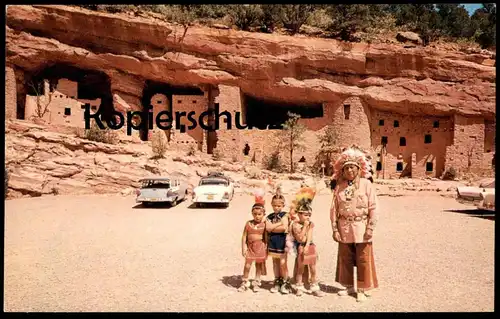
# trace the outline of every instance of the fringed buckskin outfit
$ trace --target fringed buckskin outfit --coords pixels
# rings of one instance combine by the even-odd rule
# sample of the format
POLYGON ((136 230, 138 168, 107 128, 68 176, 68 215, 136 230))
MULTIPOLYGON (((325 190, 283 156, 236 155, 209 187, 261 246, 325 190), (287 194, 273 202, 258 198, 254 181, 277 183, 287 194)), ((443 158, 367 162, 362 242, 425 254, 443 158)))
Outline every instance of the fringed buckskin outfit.
POLYGON ((252 220, 246 223, 247 239, 247 246, 248 248, 246 257, 246 261, 254 261, 257 263, 264 263, 267 258, 267 246, 264 240, 264 234, 266 225, 265 224, 265 220, 258 224, 254 224, 252 220), (260 239, 250 241, 250 235, 260 235, 260 239))
POLYGON ((366 230, 374 231, 378 218, 377 198, 372 183, 366 178, 370 177, 369 168, 363 154, 353 149, 349 149, 343 153, 335 165, 337 175, 336 177, 337 183, 334 192, 330 214, 333 232, 339 232, 341 240, 339 243, 336 276, 336 281, 346 287, 353 287, 354 283, 353 274, 353 267, 357 266, 357 288, 366 291, 378 287, 378 282, 374 260, 372 239, 364 239, 366 230), (342 178, 342 168, 348 164, 355 164, 359 169, 358 176, 353 182, 342 178))

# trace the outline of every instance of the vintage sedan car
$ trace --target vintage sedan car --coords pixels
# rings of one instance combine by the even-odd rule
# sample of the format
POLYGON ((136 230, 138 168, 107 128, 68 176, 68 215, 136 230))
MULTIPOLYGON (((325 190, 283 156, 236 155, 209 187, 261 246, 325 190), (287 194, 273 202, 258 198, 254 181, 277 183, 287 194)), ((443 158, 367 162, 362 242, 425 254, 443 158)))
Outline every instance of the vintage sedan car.
POLYGON ((478 187, 472 187, 466 186, 457 188, 457 195, 456 200, 461 203, 475 206, 479 209, 492 211, 495 212, 495 179, 487 179, 482 181, 478 187))
POLYGON ((209 204, 214 203, 223 204, 227 207, 233 198, 234 194, 234 184, 232 180, 228 177, 220 173, 210 173, 206 176, 201 178, 198 186, 193 189, 192 198, 193 203, 198 207, 201 207, 205 204, 209 204))
POLYGON ((188 184, 180 178, 174 177, 151 177, 139 180, 142 184, 141 188, 137 190, 137 195, 136 202, 141 203, 146 206, 152 203, 170 203, 171 207, 176 206, 178 202, 185 199, 188 193, 188 184))

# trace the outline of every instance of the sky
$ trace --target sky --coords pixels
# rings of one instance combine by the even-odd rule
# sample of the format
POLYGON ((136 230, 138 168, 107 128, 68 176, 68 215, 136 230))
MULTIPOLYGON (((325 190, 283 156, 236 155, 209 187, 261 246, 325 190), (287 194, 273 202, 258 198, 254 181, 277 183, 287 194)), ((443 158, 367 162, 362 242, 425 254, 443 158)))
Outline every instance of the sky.
POLYGON ((469 15, 472 15, 476 9, 483 7, 481 6, 483 5, 479 3, 469 4, 465 4, 465 3, 463 4, 466 9, 469 13, 469 15))

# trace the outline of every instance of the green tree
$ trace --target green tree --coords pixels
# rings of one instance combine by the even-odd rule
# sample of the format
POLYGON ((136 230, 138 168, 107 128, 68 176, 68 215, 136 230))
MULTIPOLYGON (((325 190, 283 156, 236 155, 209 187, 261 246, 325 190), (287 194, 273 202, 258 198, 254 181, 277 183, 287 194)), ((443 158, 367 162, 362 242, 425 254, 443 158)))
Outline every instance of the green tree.
POLYGON ((284 27, 290 30, 292 35, 298 33, 302 25, 305 24, 308 19, 314 11, 316 5, 308 4, 288 4, 286 5, 282 5, 282 14, 281 16, 284 27))
POLYGON ((233 23, 240 29, 243 30, 248 31, 250 27, 254 26, 259 25, 263 16, 263 12, 260 5, 256 5, 250 4, 252 5, 230 5, 229 14, 233 23))
POLYGON ((437 7, 441 22, 443 34, 450 37, 455 38, 470 38, 474 35, 475 31, 468 13, 464 6, 457 4, 438 4, 437 7))
POLYGON ((261 7, 263 12, 262 19, 262 29, 264 32, 273 33, 276 27, 281 27, 283 23, 283 5, 275 4, 262 4, 261 7))
POLYGON ((339 4, 337 5, 331 5, 327 8, 327 12, 331 15, 332 23, 328 29, 336 36, 340 37, 343 41, 356 41, 354 34, 359 31, 365 29, 373 22, 373 18, 370 12, 370 5, 362 4, 339 4))
POLYGON ((471 18, 473 25, 477 27, 476 37, 476 41, 484 48, 496 47, 496 3, 482 3, 483 7, 475 11, 471 18))
POLYGON ((284 148, 290 152, 290 172, 294 172, 293 158, 293 154, 294 150, 300 149, 304 147, 302 143, 302 136, 306 129, 306 127, 299 122, 300 118, 300 115, 294 113, 288 112, 288 119, 283 125, 283 144, 284 148))

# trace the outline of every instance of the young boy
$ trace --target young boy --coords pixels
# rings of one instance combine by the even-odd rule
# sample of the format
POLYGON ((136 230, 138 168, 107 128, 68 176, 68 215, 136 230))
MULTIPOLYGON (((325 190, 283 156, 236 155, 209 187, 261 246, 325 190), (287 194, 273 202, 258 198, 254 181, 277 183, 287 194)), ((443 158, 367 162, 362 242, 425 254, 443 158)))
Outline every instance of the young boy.
POLYGON ((289 223, 287 213, 282 211, 285 203, 284 197, 280 194, 277 194, 273 196, 271 203, 273 209, 273 213, 269 214, 266 219, 266 230, 268 233, 268 255, 273 259, 273 267, 275 279, 271 292, 275 293, 279 291, 283 294, 288 294, 290 291, 290 285, 288 276, 287 261, 287 252, 285 251, 286 243, 286 239, 289 223))

